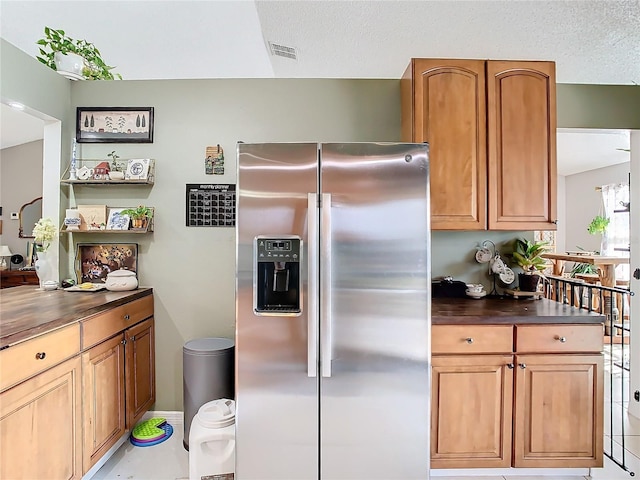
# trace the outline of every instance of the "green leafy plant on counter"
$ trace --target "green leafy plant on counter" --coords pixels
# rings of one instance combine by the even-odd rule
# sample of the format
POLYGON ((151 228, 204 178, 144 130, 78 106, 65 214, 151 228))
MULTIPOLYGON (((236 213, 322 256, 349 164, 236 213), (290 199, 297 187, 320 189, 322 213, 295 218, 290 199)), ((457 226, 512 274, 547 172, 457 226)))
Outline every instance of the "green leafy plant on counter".
POLYGON ((548 263, 541 255, 549 250, 548 242, 534 242, 524 239, 518 238, 514 240, 512 256, 517 265, 527 274, 535 274, 544 277, 543 271, 548 267, 548 263))
POLYGON ((64 30, 59 29, 55 29, 45 26, 44 31, 44 37, 40 39, 36 42, 39 46, 40 55, 36 57, 40 62, 57 71, 55 60, 55 53, 67 54, 72 53, 81 56, 84 60, 84 67, 81 74, 87 79, 92 80, 114 80, 115 78, 122 79, 121 74, 115 74, 110 71, 116 67, 107 65, 102 58, 99 50, 94 44, 85 40, 76 40, 66 35, 64 30))
POLYGON ((610 222, 610 219, 602 215, 598 215, 593 218, 587 229, 590 234, 594 235, 601 234, 605 232, 610 222))

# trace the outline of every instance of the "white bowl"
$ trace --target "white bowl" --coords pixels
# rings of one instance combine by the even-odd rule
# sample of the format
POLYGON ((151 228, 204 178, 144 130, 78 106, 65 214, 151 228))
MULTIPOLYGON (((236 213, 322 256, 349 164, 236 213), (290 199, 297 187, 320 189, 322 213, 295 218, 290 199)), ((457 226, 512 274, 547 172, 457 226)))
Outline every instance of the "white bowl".
POLYGON ((470 298, 478 299, 482 298, 487 295, 487 292, 483 290, 484 291, 478 292, 474 292, 467 290, 466 292, 467 296, 472 297, 470 298))
POLYGON ((114 171, 110 171, 109 174, 109 178, 112 180, 123 180, 124 178, 124 172, 114 171))

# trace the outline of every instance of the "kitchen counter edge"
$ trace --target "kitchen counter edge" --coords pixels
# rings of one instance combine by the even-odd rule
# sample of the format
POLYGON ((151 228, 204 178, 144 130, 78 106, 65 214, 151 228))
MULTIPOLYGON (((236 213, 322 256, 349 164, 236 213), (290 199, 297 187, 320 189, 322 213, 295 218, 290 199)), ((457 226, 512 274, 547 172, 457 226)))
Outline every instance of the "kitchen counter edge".
POLYGON ((67 292, 63 290, 45 291, 40 291, 32 286, 21 286, 3 290, 0 299, 0 350, 10 346, 74 323, 78 322, 83 319, 130 302, 153 294, 153 287, 140 287, 135 290, 117 292, 104 290, 97 292, 67 292))

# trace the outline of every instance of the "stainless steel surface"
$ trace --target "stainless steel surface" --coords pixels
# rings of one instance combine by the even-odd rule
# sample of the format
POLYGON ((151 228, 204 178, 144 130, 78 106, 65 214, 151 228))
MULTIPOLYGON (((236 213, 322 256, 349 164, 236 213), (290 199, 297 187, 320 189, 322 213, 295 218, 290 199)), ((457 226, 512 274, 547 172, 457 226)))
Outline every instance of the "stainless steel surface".
POLYGON ((322 144, 318 162, 318 144, 242 144, 238 145, 237 288, 237 354, 236 479, 241 480, 303 480, 307 479, 354 480, 428 479, 430 378, 429 319, 430 311, 428 165, 426 145, 360 143, 356 144, 322 144), (300 235, 306 248, 302 270, 304 304, 301 315, 294 317, 259 317, 253 314, 253 238, 258 235, 288 235, 300 235), (315 348, 321 360, 310 358, 315 348), (315 194, 320 194, 320 209, 315 194))
POLYGON ((331 194, 331 279, 332 367, 331 378, 321 378, 320 430, 321 440, 321 479, 354 480, 424 479, 428 477, 430 379, 429 374, 429 247, 427 183, 428 162, 425 145, 361 144, 321 144, 321 190, 331 194))
MULTIPOLYGON (((238 149, 237 250, 236 365, 236 478, 243 480, 309 480, 318 478, 318 379, 307 377, 307 324, 308 274, 306 265, 301 265, 304 301, 302 314, 298 316, 256 316, 253 311, 253 243, 256 236, 297 235, 302 238, 303 248, 308 245, 308 193, 317 191, 317 143, 303 144, 269 144, 259 145, 239 144, 238 149)), ((308 258, 307 252, 303 252, 303 258, 308 258)))
POLYGON ((316 377, 318 368, 318 296, 319 292, 318 283, 319 244, 318 223, 317 209, 318 203, 318 197, 316 193, 308 193, 308 256, 307 260, 308 268, 308 286, 309 290, 308 305, 308 322, 307 331, 308 339, 307 368, 309 377, 316 377))
POLYGON ((332 277, 331 273, 332 269, 332 238, 331 215, 332 209, 331 194, 327 193, 322 193, 321 198, 321 227, 320 244, 321 248, 320 255, 321 265, 320 263, 321 285, 320 345, 320 349, 321 353, 320 362, 322 377, 331 377, 331 371, 333 351, 332 342, 332 277))

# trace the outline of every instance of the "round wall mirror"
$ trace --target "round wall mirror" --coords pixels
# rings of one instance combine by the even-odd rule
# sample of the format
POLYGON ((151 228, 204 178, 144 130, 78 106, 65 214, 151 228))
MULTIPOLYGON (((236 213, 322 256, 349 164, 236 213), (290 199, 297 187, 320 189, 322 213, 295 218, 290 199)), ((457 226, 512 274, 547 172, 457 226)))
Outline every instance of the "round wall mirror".
POLYGON ((33 238, 33 229, 35 225, 42 217, 42 197, 38 197, 32 201, 23 205, 20 210, 19 215, 19 238, 33 238))

